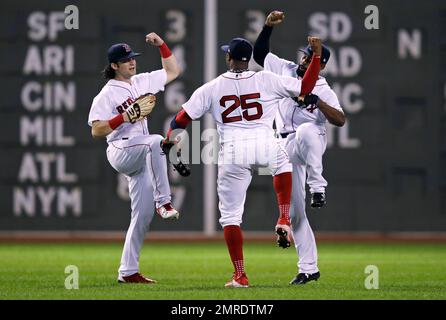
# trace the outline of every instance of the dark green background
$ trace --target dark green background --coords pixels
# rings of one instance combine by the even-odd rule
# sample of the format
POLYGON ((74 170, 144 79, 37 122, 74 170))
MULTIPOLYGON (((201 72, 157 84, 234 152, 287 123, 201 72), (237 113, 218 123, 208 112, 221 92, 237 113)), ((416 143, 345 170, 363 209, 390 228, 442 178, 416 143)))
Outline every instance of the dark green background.
MULTIPOLYGON (((104 84, 99 73, 106 62, 105 51, 112 43, 125 42, 144 54, 138 61, 139 71, 161 68, 158 51, 142 42, 146 33, 154 31, 163 37, 168 24, 164 14, 173 8, 186 14, 187 35, 183 40, 170 46, 183 45, 188 69, 176 82, 182 82, 186 98, 203 83, 204 61, 204 1, 198 1, 25 1, 2 1, 0 5, 0 115, 2 122, 0 129, 0 230, 125 230, 129 219, 129 203, 118 198, 116 193, 117 177, 105 158, 105 142, 92 140, 86 121, 92 100, 104 84), (81 217, 74 217, 69 211, 64 219, 57 216, 56 206, 49 217, 43 217, 38 209, 35 217, 15 217, 12 212, 12 191, 15 186, 27 187, 18 182, 19 165, 25 152, 47 152, 65 153, 67 161, 67 171, 76 173, 80 179, 76 185, 82 188, 83 205, 81 217), (32 79, 39 82, 72 81, 76 83, 76 111, 47 114, 64 116, 64 134, 76 137, 76 146, 70 148, 56 147, 20 146, 19 135, 20 116, 27 114, 20 101, 21 88, 32 79), (69 76, 24 76, 22 70, 27 49, 34 44, 42 48, 48 45, 73 45, 75 52, 75 73, 69 76), (76 4, 80 11, 80 30, 63 31, 55 42, 47 41, 33 42, 28 37, 27 18, 32 11, 61 11, 69 4, 76 4)), ((339 131, 334 131, 333 142, 324 157, 324 174, 329 183, 327 191, 327 207, 320 211, 307 210, 312 224, 318 231, 446 231, 446 193, 445 112, 446 4, 440 1, 376 1, 379 11, 379 30, 365 30, 364 25, 366 1, 218 1, 218 44, 222 44, 237 36, 243 36, 249 25, 247 10, 259 10, 265 14, 274 9, 286 11, 286 21, 274 31, 271 43, 272 51, 288 60, 296 59, 296 50, 305 44, 306 37, 311 31, 308 18, 317 11, 329 16, 336 12, 345 13, 353 24, 352 34, 344 42, 325 41, 336 55, 342 47, 354 47, 361 53, 362 65, 359 73, 353 77, 327 76, 329 83, 344 86, 350 82, 361 85, 364 105, 359 113, 346 113, 349 124, 348 136, 361 140, 360 148, 344 148, 339 143, 339 131), (400 29, 422 31, 421 58, 398 59, 398 33, 400 29)), ((243 229, 250 230, 270 230, 278 214, 270 176, 255 176, 247 196, 243 229)), ((181 209, 183 215, 178 223, 167 225, 157 218, 152 225, 153 230, 203 230, 203 174, 201 165, 192 165, 192 177, 173 183, 186 187, 186 199, 181 209)), ((158 94, 158 107, 150 122, 151 132, 163 134, 164 122, 171 113, 163 108, 163 94, 158 94)), ((225 72, 224 55, 218 55, 218 73, 225 72)), ((59 186, 57 182, 51 181, 43 186, 59 186)))

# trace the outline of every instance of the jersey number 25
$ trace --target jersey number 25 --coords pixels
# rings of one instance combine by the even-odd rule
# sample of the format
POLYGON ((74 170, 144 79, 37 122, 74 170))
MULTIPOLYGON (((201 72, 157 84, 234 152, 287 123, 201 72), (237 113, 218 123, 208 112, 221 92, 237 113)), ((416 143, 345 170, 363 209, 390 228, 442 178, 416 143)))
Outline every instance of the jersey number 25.
POLYGON ((253 93, 251 94, 241 95, 240 98, 235 95, 231 95, 223 96, 220 100, 220 106, 226 109, 226 101, 234 102, 226 110, 222 112, 222 122, 227 123, 241 121, 243 118, 248 121, 258 120, 263 115, 263 111, 262 106, 259 102, 255 101, 249 102, 247 100, 260 98, 260 93, 253 93), (241 115, 233 116, 229 115, 240 106, 243 111, 241 115), (249 114, 248 109, 252 109, 255 108, 257 112, 253 114, 249 114))

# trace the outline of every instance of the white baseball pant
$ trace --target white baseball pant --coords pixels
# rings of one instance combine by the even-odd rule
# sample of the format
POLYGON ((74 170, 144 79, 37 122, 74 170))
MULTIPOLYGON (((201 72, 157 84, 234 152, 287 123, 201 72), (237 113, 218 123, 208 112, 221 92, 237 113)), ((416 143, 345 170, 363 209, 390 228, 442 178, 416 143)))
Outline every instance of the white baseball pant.
POLYGON ((325 151, 327 143, 326 130, 324 126, 319 126, 312 123, 306 123, 301 125, 297 128, 296 133, 289 134, 285 142, 285 146, 293 168, 293 185, 291 215, 292 233, 298 257, 298 263, 299 273, 314 273, 319 271, 317 264, 317 250, 315 237, 306 215, 306 195, 305 186, 306 176, 308 172, 307 182, 310 186, 310 192, 324 192, 327 185, 326 181, 322 176, 322 157, 325 151))
POLYGON ((274 138, 263 139, 259 137, 258 139, 254 139, 222 143, 219 154, 218 169, 217 191, 219 198, 220 223, 222 227, 230 225, 235 225, 239 226, 242 222, 246 193, 252 179, 253 170, 259 168, 267 168, 270 174, 275 175, 291 171, 291 165, 285 150, 278 139, 274 138))
POLYGON ((144 239, 145 234, 148 229, 154 214, 154 201, 157 208, 171 201, 170 188, 168 178, 166 158, 161 149, 160 144, 163 137, 159 135, 147 135, 122 140, 114 141, 110 143, 107 149, 107 157, 110 164, 115 170, 125 175, 129 185, 129 193, 131 204, 131 218, 130 225, 127 232, 119 270, 119 274, 123 276, 129 276, 139 271, 139 258, 144 239))

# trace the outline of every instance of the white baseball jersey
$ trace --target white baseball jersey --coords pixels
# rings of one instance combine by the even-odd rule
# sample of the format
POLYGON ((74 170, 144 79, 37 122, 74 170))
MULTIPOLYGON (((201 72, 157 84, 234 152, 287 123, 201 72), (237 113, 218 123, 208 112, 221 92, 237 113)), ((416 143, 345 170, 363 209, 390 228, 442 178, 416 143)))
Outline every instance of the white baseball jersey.
POLYGON ((257 129, 272 130, 272 124, 277 112, 278 102, 281 98, 299 96, 301 88, 301 80, 286 76, 279 76, 273 73, 266 71, 257 72, 249 71, 238 73, 228 71, 197 89, 183 106, 188 115, 193 119, 198 119, 207 112, 211 113, 216 122, 221 143, 227 140, 248 139, 257 135, 257 129))
POLYGON ((301 88, 301 80, 291 77, 279 76, 267 71, 256 72, 248 71, 237 73, 228 71, 197 89, 182 107, 192 119, 197 119, 210 111, 216 123, 221 145, 219 152, 217 190, 219 198, 219 208, 221 215, 219 221, 222 227, 229 225, 241 225, 246 192, 252 178, 252 170, 255 166, 268 167, 270 174, 275 175, 292 170, 285 150, 281 146, 279 140, 275 138, 272 124, 277 112, 279 100, 285 97, 299 96, 301 88))
MULTIPOLYGON (((124 112, 139 96, 149 93, 155 94, 160 91, 164 91, 164 87, 167 79, 167 72, 163 69, 147 73, 141 73, 136 75, 131 78, 131 85, 123 81, 118 81, 113 79, 109 80, 100 92, 94 99, 90 111, 88 119, 88 123, 91 127, 94 120, 109 120, 119 114, 124 112)), ((107 142, 109 143, 116 140, 149 134, 147 121, 139 121, 133 124, 126 122, 122 124, 107 136, 107 142)))
MULTIPOLYGON (((303 123, 312 122, 323 127, 327 121, 327 120, 323 113, 315 106, 309 106, 305 108, 299 108, 294 100, 290 98, 285 98, 280 101, 280 106, 276 120, 276 126, 280 133, 296 132, 297 127, 303 123)), ((296 63, 280 58, 272 53, 268 53, 265 59, 264 66, 265 70, 271 71, 276 74, 298 78, 296 71, 298 67, 296 63)), ((330 106, 342 112, 343 112, 338 99, 336 95, 329 85, 324 77, 319 76, 312 93, 316 95, 330 106)))

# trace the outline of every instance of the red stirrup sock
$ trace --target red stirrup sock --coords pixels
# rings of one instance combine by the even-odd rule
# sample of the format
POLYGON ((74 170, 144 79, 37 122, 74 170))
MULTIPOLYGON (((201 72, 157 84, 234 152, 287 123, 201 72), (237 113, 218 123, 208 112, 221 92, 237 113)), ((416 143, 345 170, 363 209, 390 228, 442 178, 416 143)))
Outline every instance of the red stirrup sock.
POLYGON ((224 227, 224 235, 228 249, 235 271, 235 278, 240 277, 244 273, 243 248, 243 241, 242 232, 240 226, 233 225, 229 225, 224 227))
POLYGON ((291 172, 286 172, 280 174, 273 177, 273 183, 276 194, 279 207, 280 216, 279 217, 279 224, 283 224, 290 225, 290 205, 291 201, 292 181, 292 176, 291 172))

